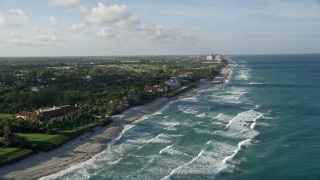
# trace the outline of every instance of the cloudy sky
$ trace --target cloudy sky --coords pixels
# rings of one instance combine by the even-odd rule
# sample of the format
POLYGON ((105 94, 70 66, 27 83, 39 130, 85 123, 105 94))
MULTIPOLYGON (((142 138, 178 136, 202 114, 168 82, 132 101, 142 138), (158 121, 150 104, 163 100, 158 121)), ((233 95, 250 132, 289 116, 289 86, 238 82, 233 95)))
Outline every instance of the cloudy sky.
POLYGON ((121 55, 204 54, 212 53, 241 54, 315 53, 320 53, 320 0, 174 0, 44 0, 0 0, 0 56, 88 56, 121 55))

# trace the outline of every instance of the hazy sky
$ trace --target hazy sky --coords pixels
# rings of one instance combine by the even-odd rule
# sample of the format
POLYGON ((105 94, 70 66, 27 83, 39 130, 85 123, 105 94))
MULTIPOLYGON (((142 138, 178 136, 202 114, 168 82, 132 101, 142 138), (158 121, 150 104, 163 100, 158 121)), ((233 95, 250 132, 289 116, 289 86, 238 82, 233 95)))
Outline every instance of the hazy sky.
POLYGON ((0 56, 41 56, 126 55, 197 54, 219 53, 234 54, 306 53, 320 53, 320 0, 104 0, 0 0, 0 56))

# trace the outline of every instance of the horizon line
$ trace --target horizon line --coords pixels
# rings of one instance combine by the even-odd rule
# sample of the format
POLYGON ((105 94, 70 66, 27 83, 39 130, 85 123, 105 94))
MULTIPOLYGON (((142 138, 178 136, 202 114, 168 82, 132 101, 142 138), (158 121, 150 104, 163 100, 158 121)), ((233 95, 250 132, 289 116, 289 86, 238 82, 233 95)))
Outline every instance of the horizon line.
POLYGON ((0 58, 62 58, 81 57, 155 57, 160 56, 158 57, 165 56, 205 56, 211 54, 216 54, 233 56, 244 55, 313 55, 320 54, 320 52, 316 53, 238 53, 234 54, 218 53, 197 54, 164 54, 160 55, 152 54, 154 55, 149 54, 143 55, 63 55, 65 56, 59 55, 40 56, 34 55, 36 56, 0 56, 0 58))

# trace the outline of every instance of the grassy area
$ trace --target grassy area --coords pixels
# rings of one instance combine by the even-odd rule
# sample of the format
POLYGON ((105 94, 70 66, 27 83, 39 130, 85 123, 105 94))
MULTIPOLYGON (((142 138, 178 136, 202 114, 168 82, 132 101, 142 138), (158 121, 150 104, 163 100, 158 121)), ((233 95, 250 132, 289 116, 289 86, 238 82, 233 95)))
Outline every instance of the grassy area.
POLYGON ((27 144, 28 144, 33 147, 37 150, 42 151, 48 151, 55 148, 59 146, 65 142, 68 141, 68 137, 59 134, 55 135, 41 134, 26 134, 19 133, 15 134, 17 135, 24 138, 27 144))
POLYGON ((113 121, 105 120, 98 123, 93 123, 85 126, 79 127, 73 130, 68 130, 57 132, 54 134, 42 134, 20 133, 15 133, 16 136, 20 137, 21 142, 23 142, 20 147, 25 147, 23 148, 11 148, 13 147, 0 148, 0 166, 16 162, 22 159, 35 152, 42 151, 49 151, 58 147, 69 141, 78 137, 83 134, 92 130, 97 126, 102 125, 107 125, 113 121))
POLYGON ((5 165, 10 163, 15 162, 21 159, 22 159, 32 153, 34 151, 27 149, 16 148, 12 148, 6 147, 8 148, 0 148, 0 166, 5 165))
POLYGON ((54 138, 58 137, 60 135, 56 135, 40 134, 26 134, 19 133, 15 134, 18 135, 18 136, 26 138, 27 141, 32 142, 42 142, 47 141, 54 138))
POLYGON ((0 148, 0 156, 1 156, 12 153, 16 152, 20 150, 20 148, 0 148))
POLYGON ((10 118, 14 117, 14 114, 0 113, 0 118, 10 118))
POLYGON ((79 127, 73 130, 68 130, 57 132, 58 133, 53 135, 43 134, 32 134, 16 133, 16 135, 23 138, 29 146, 34 148, 37 151, 49 151, 60 146, 68 141, 69 141, 91 130, 95 127, 99 125, 101 125, 101 123, 93 123, 88 125, 80 127, 79 127))
POLYGON ((89 129, 93 128, 99 124, 100 123, 94 123, 84 126, 76 128, 73 130, 67 130, 61 131, 59 132, 64 133, 68 134, 80 132, 84 131, 84 132, 89 130, 89 129))

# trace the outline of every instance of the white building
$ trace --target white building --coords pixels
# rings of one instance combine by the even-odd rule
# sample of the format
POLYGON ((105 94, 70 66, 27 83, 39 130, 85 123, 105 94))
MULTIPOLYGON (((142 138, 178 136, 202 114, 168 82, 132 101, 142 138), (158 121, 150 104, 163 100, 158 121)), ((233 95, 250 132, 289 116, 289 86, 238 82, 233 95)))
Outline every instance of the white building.
POLYGON ((208 60, 212 61, 213 59, 213 55, 212 54, 207 56, 207 60, 208 60))
POLYGON ((215 56, 215 60, 217 63, 221 63, 222 62, 221 55, 217 55, 215 56))

